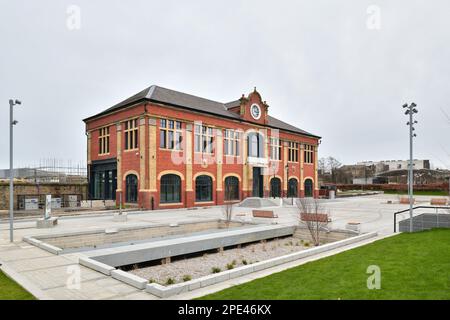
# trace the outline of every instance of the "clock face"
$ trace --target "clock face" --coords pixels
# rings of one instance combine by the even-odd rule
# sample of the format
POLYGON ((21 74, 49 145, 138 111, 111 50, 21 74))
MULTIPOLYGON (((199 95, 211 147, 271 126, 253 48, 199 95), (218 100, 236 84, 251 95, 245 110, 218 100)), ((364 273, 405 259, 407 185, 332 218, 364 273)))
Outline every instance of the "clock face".
POLYGON ((256 120, 258 120, 261 116, 261 109, 258 104, 253 104, 250 109, 252 117, 256 120))

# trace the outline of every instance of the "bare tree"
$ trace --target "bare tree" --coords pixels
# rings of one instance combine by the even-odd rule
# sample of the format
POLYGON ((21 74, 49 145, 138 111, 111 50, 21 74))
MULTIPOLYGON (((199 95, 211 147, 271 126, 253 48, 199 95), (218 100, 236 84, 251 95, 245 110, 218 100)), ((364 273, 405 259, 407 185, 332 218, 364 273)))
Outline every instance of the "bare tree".
POLYGON ((224 197, 225 203, 223 208, 225 217, 225 221, 227 228, 228 228, 232 219, 233 206, 234 204, 232 200, 232 192, 230 187, 226 185, 225 190, 224 197))
POLYGON ((326 228, 329 222, 329 215, 326 213, 324 213, 324 208, 317 199, 302 198, 297 201, 297 206, 299 210, 299 217, 300 223, 306 225, 311 235, 314 245, 317 246, 320 244, 320 232, 327 229, 326 228))
POLYGON ((327 170, 326 169, 326 159, 324 158, 320 158, 318 161, 318 169, 321 174, 325 174, 327 170))
POLYGON ((326 158, 326 166, 331 173, 332 179, 333 182, 336 183, 336 177, 335 170, 341 167, 342 165, 343 164, 333 157, 329 156, 330 157, 326 158))

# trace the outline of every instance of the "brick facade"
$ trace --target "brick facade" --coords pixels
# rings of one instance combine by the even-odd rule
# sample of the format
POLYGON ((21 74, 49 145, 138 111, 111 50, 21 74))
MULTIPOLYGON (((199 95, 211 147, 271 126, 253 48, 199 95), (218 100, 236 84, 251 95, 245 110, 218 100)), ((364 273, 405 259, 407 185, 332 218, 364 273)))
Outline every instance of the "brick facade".
POLYGON ((117 162, 117 174, 116 201, 122 200, 126 203, 126 177, 131 174, 137 175, 138 187, 137 206, 149 209, 219 205, 224 203, 224 182, 227 177, 234 176, 239 180, 239 201, 253 194, 253 167, 261 166, 264 196, 270 196, 270 180, 278 177, 281 181, 282 194, 287 195, 288 179, 298 180, 297 197, 305 196, 305 181, 309 178, 312 182, 312 196, 318 196, 317 173, 317 150, 319 137, 276 128, 268 125, 268 106, 256 89, 246 97, 242 96, 238 105, 227 110, 237 115, 235 119, 152 101, 143 101, 115 110, 85 119, 88 144, 87 152, 88 170, 96 163, 110 159, 117 162), (160 119, 180 121, 182 135, 181 150, 169 150, 160 148, 160 119), (160 203, 161 179, 165 174, 175 174, 181 178, 181 201, 174 203, 160 203), (213 154, 195 152, 195 125, 200 123, 213 128, 213 154), (250 163, 248 156, 247 135, 251 132, 258 132, 262 138, 262 164, 250 163), (239 147, 239 156, 226 156, 224 150, 224 140, 225 128, 242 131, 239 147), (124 122, 131 119, 138 119, 138 149, 125 150, 124 122), (196 201, 196 177, 206 175, 212 178, 212 200, 202 202, 196 201), (109 126, 109 154, 99 155, 99 129, 109 126), (270 161, 270 144, 269 137, 279 137, 281 144, 281 160, 270 161), (288 162, 288 141, 299 143, 298 162, 288 162), (313 163, 304 163, 304 144, 314 147, 313 163), (261 114, 258 119, 252 117, 250 108, 255 104, 260 107, 261 114))

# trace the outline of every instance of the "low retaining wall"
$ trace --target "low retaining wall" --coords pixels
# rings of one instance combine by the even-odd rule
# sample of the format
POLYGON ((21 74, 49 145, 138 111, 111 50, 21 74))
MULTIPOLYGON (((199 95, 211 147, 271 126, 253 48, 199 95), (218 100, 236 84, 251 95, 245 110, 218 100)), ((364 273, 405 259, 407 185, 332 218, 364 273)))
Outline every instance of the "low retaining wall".
MULTIPOLYGON (((450 228, 450 214, 439 214, 425 213, 413 217, 413 232, 432 229, 433 228, 450 228)), ((410 218, 405 219, 399 222, 399 232, 410 232, 410 218)))
POLYGON ((262 240, 292 235, 295 230, 295 226, 269 225, 251 227, 247 229, 229 230, 209 234, 195 235, 179 238, 163 240, 99 250, 92 251, 85 254, 90 258, 108 265, 117 267, 150 261, 187 254, 199 252, 262 240))
MULTIPOLYGON (((95 230, 60 233, 48 235, 42 235, 24 238, 24 240, 32 244, 29 239, 35 239, 57 248, 64 252, 65 250, 73 252, 75 250, 68 250, 66 249, 85 248, 92 248, 116 243, 132 241, 138 241, 152 238, 198 232, 206 230, 219 229, 225 228, 225 221, 218 219, 210 219, 199 222, 188 221, 175 224, 153 224, 137 226, 114 228, 105 229, 101 228, 95 230)), ((231 228, 245 225, 244 223, 232 221, 229 226, 231 228)))
MULTIPOLYGON (((372 232, 320 246, 271 259, 225 271, 215 274, 210 275, 189 281, 168 286, 164 286, 154 283, 148 283, 148 280, 144 279, 132 274, 121 271, 119 276, 116 275, 116 279, 142 290, 143 283, 145 283, 145 291, 162 298, 166 298, 178 294, 194 290, 221 282, 255 272, 297 260, 335 249, 369 239, 377 236, 377 232, 372 232)), ((115 271, 110 272, 115 274, 115 271)))
MULTIPOLYGON (((346 230, 333 230, 329 231, 320 231, 319 234, 319 241, 324 244, 341 240, 353 237, 359 234, 358 232, 346 230)), ((310 241, 312 241, 311 234, 309 230, 305 227, 297 227, 293 237, 297 237, 301 239, 310 239, 310 241)))

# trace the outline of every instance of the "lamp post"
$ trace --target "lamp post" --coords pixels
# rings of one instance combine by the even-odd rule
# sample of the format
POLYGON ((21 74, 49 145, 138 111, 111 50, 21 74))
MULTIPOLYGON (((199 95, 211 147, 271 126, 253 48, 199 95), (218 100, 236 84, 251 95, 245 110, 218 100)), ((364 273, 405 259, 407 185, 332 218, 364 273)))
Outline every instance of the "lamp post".
POLYGON ((14 185, 13 181, 14 177, 13 166, 13 126, 17 124, 19 122, 13 119, 13 109, 14 105, 20 105, 21 103, 18 99, 14 100, 10 99, 9 101, 10 109, 10 173, 9 171, 10 177, 10 182, 9 191, 10 195, 9 200, 9 204, 10 210, 9 215, 10 221, 10 242, 13 242, 13 226, 14 214, 13 210, 14 208, 13 203, 14 199, 13 194, 14 193, 13 189, 14 185))
POLYGON ((285 169, 286 169, 287 185, 287 192, 286 197, 288 197, 289 191, 289 166, 290 165, 286 164, 285 169))
POLYGON ((410 210, 410 232, 413 232, 413 185, 414 181, 413 170, 413 139, 417 135, 414 133, 415 129, 413 125, 418 123, 413 119, 413 115, 418 112, 416 108, 416 104, 414 102, 409 105, 404 103, 403 108, 406 108, 405 115, 409 115, 409 121, 406 123, 409 127, 409 131, 410 155, 408 175, 408 189, 410 210))

